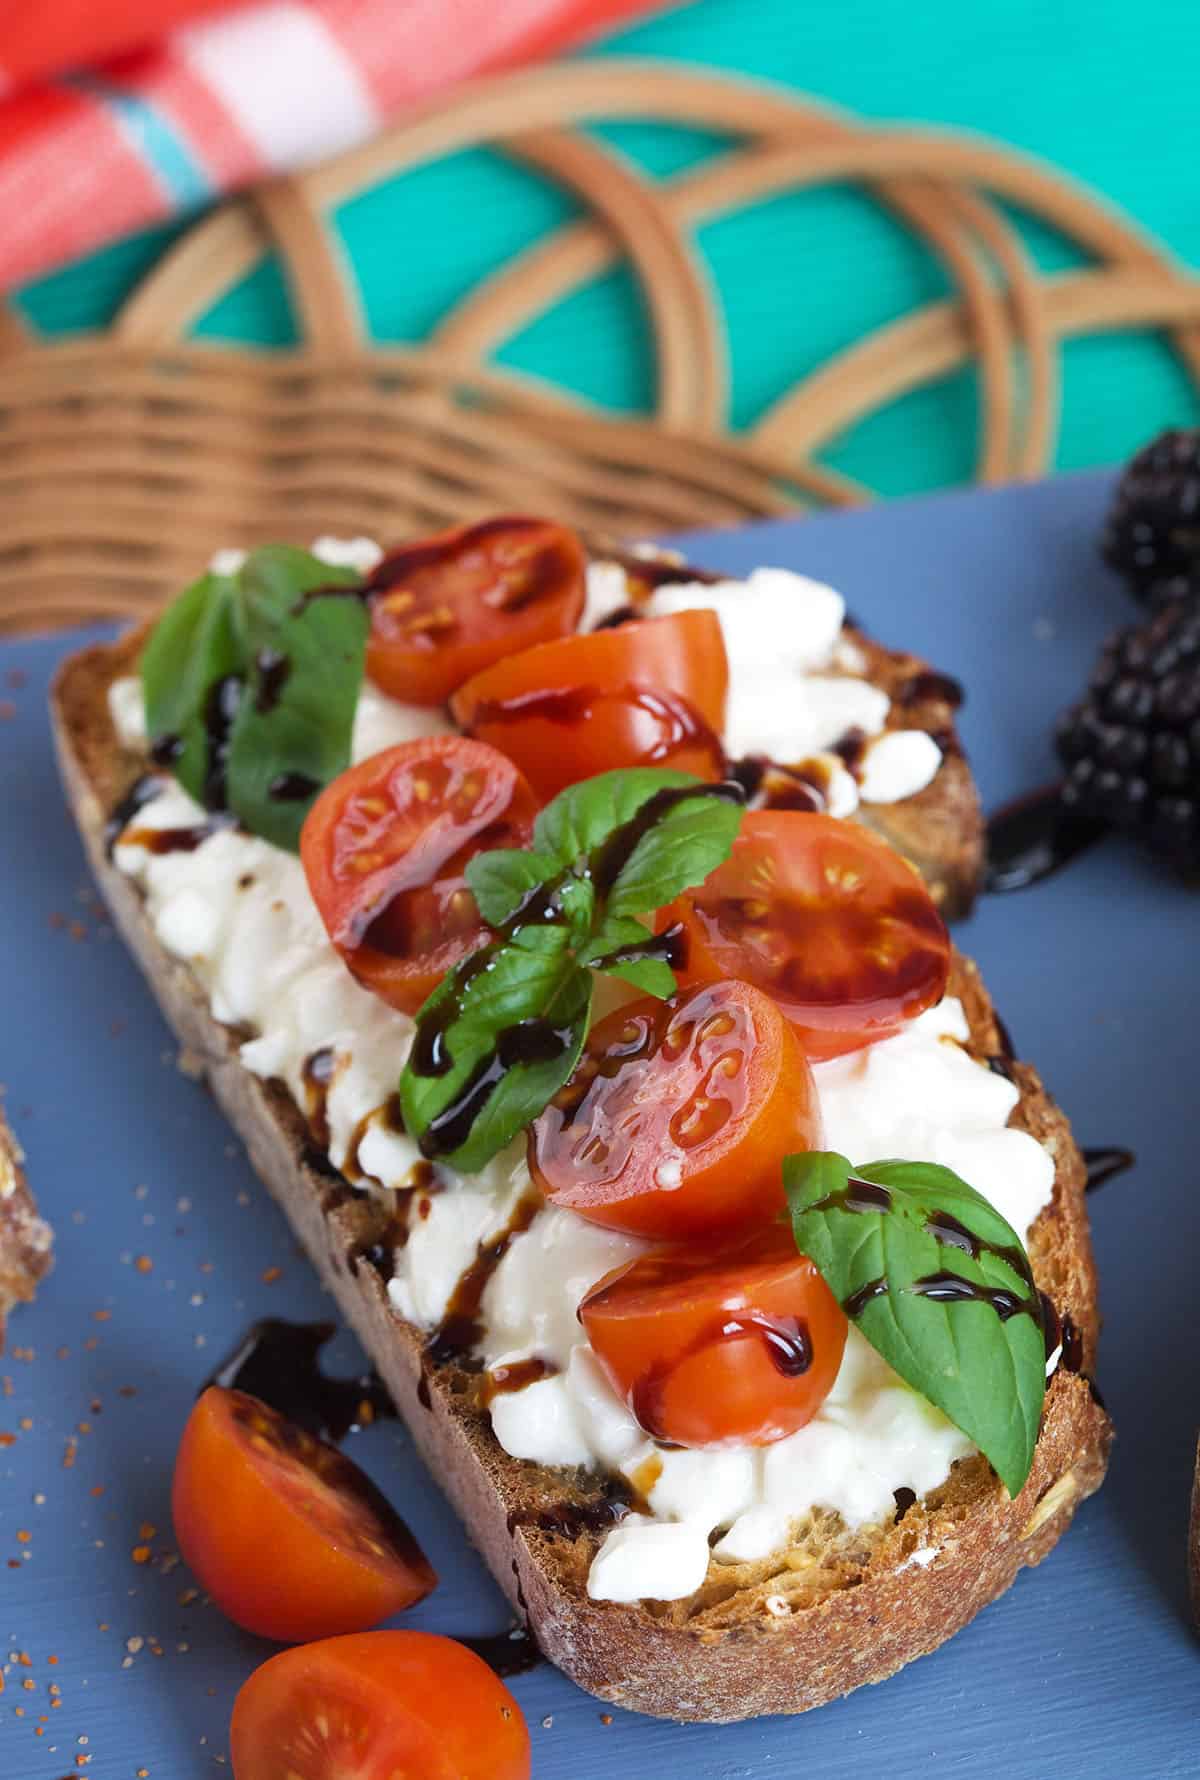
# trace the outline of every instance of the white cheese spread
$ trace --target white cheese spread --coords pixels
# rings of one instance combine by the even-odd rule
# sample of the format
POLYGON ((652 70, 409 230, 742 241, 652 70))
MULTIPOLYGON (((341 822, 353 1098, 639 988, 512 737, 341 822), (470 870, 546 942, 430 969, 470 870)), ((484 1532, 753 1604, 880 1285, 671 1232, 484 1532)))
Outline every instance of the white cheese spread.
MULTIPOLYGON (((896 1375, 852 1327, 836 1385, 808 1427, 762 1450, 667 1451, 651 1443, 606 1380, 575 1316, 579 1300, 596 1281, 645 1245, 547 1207, 509 1247, 484 1293, 482 1357, 489 1369, 536 1356, 547 1375, 492 1402, 493 1427, 502 1446, 517 1458, 620 1470, 643 1485, 652 1461, 646 1513, 630 1517, 604 1540, 588 1586, 597 1600, 680 1599, 697 1589, 710 1563, 753 1562, 785 1547, 797 1522, 815 1507, 835 1510, 853 1528, 887 1516, 899 1487, 922 1495, 942 1482, 971 1443, 896 1375)), ((384 1115, 412 1040, 413 1022, 357 985, 329 943, 297 858, 235 829, 217 829, 192 850, 157 852, 136 842, 137 831, 194 827, 205 814, 177 784, 170 783, 134 817, 114 852, 115 865, 140 885, 156 935, 202 982, 217 1020, 251 1029, 239 1055, 251 1072, 284 1081, 302 1109, 309 1103, 307 1064, 317 1051, 333 1053, 323 1097, 331 1161, 383 1190, 408 1184, 419 1151, 384 1115)), ((860 1164, 891 1155, 945 1162, 985 1194, 1022 1234, 1051 1197, 1054 1164, 1035 1139, 1006 1127, 1018 1090, 966 1054, 963 1009, 949 999, 894 1038, 814 1069, 828 1144, 860 1164)), ((759 676, 759 729, 750 737, 750 702, 736 704, 739 744, 795 736, 798 721, 828 743, 844 732, 851 707, 877 732, 887 716, 872 688, 850 678, 803 676, 833 659, 843 615, 837 594, 782 571, 760 571, 747 582, 659 590, 655 610, 707 603, 721 616, 737 691, 751 669, 759 676), (780 674, 762 674, 763 634, 780 674), (815 687, 810 714, 798 716, 802 690, 815 687)), ((529 1187, 522 1140, 477 1175, 463 1178, 442 1167, 398 1255, 389 1293, 396 1312, 425 1329, 436 1326, 480 1243, 501 1232, 529 1187)), ((398 705, 367 684, 360 698, 352 743, 356 760, 403 739, 450 728, 442 713, 398 705)), ((109 695, 114 723, 126 747, 145 747, 145 729, 138 683, 122 680, 109 695)), ((591 571, 588 599, 615 600, 623 570, 603 563, 591 571)), ((876 769, 892 788, 937 768, 926 750, 925 759, 876 769)), ((367 567, 370 545, 322 540, 322 555, 367 567)), ((930 738, 897 730, 877 742, 912 753, 930 738)))

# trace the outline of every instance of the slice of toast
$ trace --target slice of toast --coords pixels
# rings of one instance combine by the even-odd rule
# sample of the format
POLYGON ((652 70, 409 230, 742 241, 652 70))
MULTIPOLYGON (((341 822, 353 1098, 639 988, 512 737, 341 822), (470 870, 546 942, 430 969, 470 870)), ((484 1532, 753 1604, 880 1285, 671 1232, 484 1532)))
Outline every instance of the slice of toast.
POLYGON ((1030 1066, 1012 1059, 975 967, 959 956, 951 985, 968 1012, 974 1052, 1012 1075, 1022 1094, 1015 1121, 1047 1145, 1057 1167, 1053 1198, 1029 1235, 1034 1272, 1063 1324, 1063 1357, 1048 1387, 1043 1427, 1028 1482, 1013 1502, 981 1456, 959 1461, 945 1483, 923 1500, 897 1508, 895 1522, 849 1533, 834 1516, 815 1515, 795 1547, 754 1565, 712 1565, 704 1586, 688 1601, 621 1605, 592 1601, 585 1590, 590 1563, 612 1518, 612 1495, 604 1477, 515 1461, 499 1447, 478 1400, 478 1378, 451 1364, 433 1364, 422 1331, 397 1317, 370 1253, 387 1240, 388 1196, 360 1194, 329 1164, 288 1092, 247 1072, 236 1055, 243 1037, 216 1023, 194 975, 163 950, 144 916, 139 891, 106 857, 104 825, 141 764, 121 753, 109 719, 107 688, 135 662, 137 637, 78 653, 61 670, 54 694, 54 725, 64 783, 100 886, 184 1050, 197 1060, 261 1174, 378 1367, 434 1476, 447 1491, 500 1584, 551 1660, 600 1699, 664 1718, 717 1722, 810 1708, 893 1671, 942 1642, 1054 1546, 1078 1505, 1104 1478, 1110 1425, 1089 1381, 1097 1336, 1096 1290, 1083 1197, 1084 1168, 1065 1119, 1030 1066))
POLYGON ((6 1318, 16 1305, 33 1299, 39 1281, 52 1267, 53 1234, 49 1225, 40 1217, 22 1168, 23 1154, 0 1107, 0 1353, 4 1349, 6 1318))

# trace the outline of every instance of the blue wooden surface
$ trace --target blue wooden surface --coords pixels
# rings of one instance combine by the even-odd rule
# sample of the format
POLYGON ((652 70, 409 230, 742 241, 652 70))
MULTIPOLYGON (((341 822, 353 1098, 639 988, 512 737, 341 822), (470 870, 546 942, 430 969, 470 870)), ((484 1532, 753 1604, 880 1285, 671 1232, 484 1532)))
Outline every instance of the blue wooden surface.
MULTIPOLYGON (((35 1307, 12 1324, 0 1425, 16 1442, 0 1451, 0 1775, 5 1780, 57 1780, 71 1770, 98 1780, 188 1780, 221 1773, 232 1694, 267 1649, 187 1597, 187 1571, 170 1567, 169 1476, 176 1441, 196 1385, 252 1315, 319 1316, 329 1308, 204 1091, 178 1073, 167 1031, 91 895, 79 847, 61 807, 42 702, 47 673, 76 638, 0 648, 0 697, 16 708, 0 726, 0 1071, 40 1198, 59 1229, 58 1265, 35 1307), (132 1562, 142 1522, 155 1526, 151 1564, 132 1562)), ((1194 1120, 1197 904, 1138 855, 1110 844, 1033 893, 987 902, 959 936, 979 956, 1022 1049, 1037 1059, 1086 1143, 1132 1143, 1140 1166, 1093 1202, 1107 1323, 1099 1377, 1120 1429, 1110 1480, 1054 1555, 948 1646, 885 1684, 799 1720, 684 1729, 618 1715, 606 1728, 598 1705, 546 1668, 514 1684, 533 1729, 536 1780, 689 1772, 696 1780, 877 1774, 1007 1780, 1170 1780, 1199 1773, 1200 1651, 1186 1623, 1184 1569, 1186 1507, 1200 1396, 1194 1258, 1200 1235, 1194 1120)), ((1079 684, 1099 636, 1128 613, 1124 595, 1096 564, 1093 541, 1107 482, 1092 476, 990 495, 959 495, 696 542, 695 554, 721 567, 777 560, 831 576, 875 632, 925 651, 971 686, 963 727, 989 803, 1049 775, 1048 722, 1079 684)), ((499 1628, 502 1602, 400 1431, 381 1425, 356 1439, 354 1451, 410 1517, 444 1578, 410 1623, 454 1633, 499 1628)))

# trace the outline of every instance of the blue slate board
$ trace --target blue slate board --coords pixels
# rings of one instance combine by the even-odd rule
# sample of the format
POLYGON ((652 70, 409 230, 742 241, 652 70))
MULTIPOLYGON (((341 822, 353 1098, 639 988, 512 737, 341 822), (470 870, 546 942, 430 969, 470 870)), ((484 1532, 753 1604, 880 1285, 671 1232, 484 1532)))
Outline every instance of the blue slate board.
MULTIPOLYGON (((168 1034, 90 892, 79 847, 61 805, 44 714, 46 676, 78 637, 0 647, 0 780, 0 1072, 37 1192, 58 1230, 58 1265, 36 1304, 12 1323, 0 1429, 17 1437, 0 1451, 0 1775, 5 1780, 123 1780, 145 1769, 154 1780, 220 1775, 235 1688, 269 1650, 187 1596, 191 1578, 170 1564, 169 1481, 176 1440, 197 1383, 253 1315, 322 1316, 329 1307, 205 1093, 177 1072, 168 1034), (152 1562, 132 1561, 145 1522, 152 1562)), ((1200 1397, 1194 1254, 1200 1235, 1194 1114, 1198 904, 1133 851, 1110 843, 1033 892, 987 901, 958 936, 978 957, 1023 1050, 1036 1059, 1086 1142, 1132 1144, 1140 1165, 1093 1201, 1107 1325, 1099 1375, 1120 1431, 1109 1482, 1052 1557, 946 1647, 885 1684, 798 1720, 684 1729, 618 1714, 605 1726, 600 1706, 546 1667, 514 1683, 533 1730, 536 1780, 687 1772, 698 1780, 856 1775, 1163 1780, 1199 1773, 1200 1650, 1187 1625, 1184 1572, 1186 1510, 1200 1397)), ((873 632, 921 651, 969 684, 963 730, 989 805, 1051 776, 1048 724, 1080 684, 1099 638, 1130 609, 1095 557, 1094 540, 1109 480, 1091 476, 992 494, 964 494, 690 541, 696 559, 733 570, 778 561, 832 579, 873 632)), ((499 1629, 505 1607, 398 1428, 377 1424, 352 1449, 413 1522, 444 1580, 408 1623, 455 1634, 499 1629)), ((335 1362, 358 1363, 350 1338, 340 1337, 335 1362)))

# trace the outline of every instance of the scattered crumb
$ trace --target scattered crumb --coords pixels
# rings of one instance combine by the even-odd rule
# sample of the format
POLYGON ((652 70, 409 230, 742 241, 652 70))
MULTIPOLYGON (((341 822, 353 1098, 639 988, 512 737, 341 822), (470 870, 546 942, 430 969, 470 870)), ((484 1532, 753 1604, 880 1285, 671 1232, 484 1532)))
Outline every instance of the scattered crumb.
POLYGON ((153 1268, 153 1262, 151 1258, 145 1254, 141 1254, 136 1257, 134 1264, 137 1271, 143 1274, 151 1272, 153 1268))
POLYGON ((138 1565, 144 1565, 148 1563, 152 1554, 151 1547, 147 1544, 140 1544, 132 1548, 131 1556, 134 1563, 138 1565))
POLYGON ((267 1284, 272 1284, 279 1280, 282 1276, 283 1269, 278 1266, 270 1266, 261 1275, 262 1283, 267 1284))

